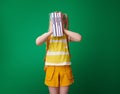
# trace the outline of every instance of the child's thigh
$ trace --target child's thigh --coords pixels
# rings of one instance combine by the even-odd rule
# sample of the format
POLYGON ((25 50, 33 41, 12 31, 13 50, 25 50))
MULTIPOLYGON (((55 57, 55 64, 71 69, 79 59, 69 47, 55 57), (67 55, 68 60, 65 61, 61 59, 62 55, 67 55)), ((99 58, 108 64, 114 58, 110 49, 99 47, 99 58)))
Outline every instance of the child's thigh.
POLYGON ((59 87, 48 87, 49 89, 50 94, 59 94, 59 87))
POLYGON ((62 86, 64 87, 60 87, 60 93, 58 94, 68 94, 69 86, 62 86))

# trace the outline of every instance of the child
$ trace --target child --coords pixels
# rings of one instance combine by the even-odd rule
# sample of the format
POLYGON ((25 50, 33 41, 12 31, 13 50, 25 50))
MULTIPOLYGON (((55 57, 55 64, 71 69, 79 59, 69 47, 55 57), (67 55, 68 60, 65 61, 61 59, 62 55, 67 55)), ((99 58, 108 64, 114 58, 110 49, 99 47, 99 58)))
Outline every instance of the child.
POLYGON ((68 42, 73 41, 77 42, 81 41, 81 35, 79 34, 68 30, 68 20, 67 15, 64 14, 63 13, 61 18, 62 20, 62 25, 64 26, 63 31, 63 36, 57 37, 53 36, 53 27, 52 22, 53 22, 50 18, 49 28, 48 32, 40 36, 36 39, 36 43, 37 45, 41 45, 42 43, 46 42, 46 50, 45 65, 45 69, 46 75, 45 80, 45 84, 48 86, 50 94, 68 94, 69 87, 74 81, 72 73, 70 58, 69 47, 68 42))

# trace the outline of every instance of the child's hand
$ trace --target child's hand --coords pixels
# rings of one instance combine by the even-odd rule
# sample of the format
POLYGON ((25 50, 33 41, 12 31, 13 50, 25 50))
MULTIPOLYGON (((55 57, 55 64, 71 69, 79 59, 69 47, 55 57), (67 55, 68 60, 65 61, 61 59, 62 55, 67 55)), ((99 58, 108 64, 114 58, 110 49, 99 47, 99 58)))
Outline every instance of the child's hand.
POLYGON ((52 34, 53 33, 52 30, 49 30, 48 33, 52 34))
POLYGON ((52 21, 50 19, 49 27, 49 31, 48 31, 51 35, 52 33, 52 21))

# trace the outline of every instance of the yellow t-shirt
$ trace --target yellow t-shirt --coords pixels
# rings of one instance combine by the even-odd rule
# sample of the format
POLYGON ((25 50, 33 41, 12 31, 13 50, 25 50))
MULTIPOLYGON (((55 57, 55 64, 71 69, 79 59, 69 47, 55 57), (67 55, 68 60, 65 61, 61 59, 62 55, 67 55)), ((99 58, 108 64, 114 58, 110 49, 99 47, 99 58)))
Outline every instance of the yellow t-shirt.
POLYGON ((45 61, 45 65, 61 66, 66 65, 70 65, 71 64, 70 59, 69 49, 68 48, 67 37, 68 36, 64 35, 61 37, 55 37, 52 35, 48 38, 47 43, 47 49, 45 61))

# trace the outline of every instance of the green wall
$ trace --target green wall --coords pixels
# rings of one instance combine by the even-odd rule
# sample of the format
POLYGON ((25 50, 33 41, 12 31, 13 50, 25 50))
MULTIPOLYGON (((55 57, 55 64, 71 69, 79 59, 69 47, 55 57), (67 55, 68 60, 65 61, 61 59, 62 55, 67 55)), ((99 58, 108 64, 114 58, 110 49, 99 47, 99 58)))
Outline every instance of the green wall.
POLYGON ((45 75, 43 70, 44 64, 43 60, 45 53, 45 44, 41 46, 36 46, 35 41, 36 37, 37 37, 45 32, 47 32, 48 28, 49 13, 55 11, 61 11, 68 14, 70 27, 68 28, 71 30, 80 33, 82 36, 82 41, 79 43, 70 43, 70 46, 72 58, 72 65, 75 82, 70 88, 69 94, 120 94, 120 1, 118 0, 42 0, 0 0, 0 94, 48 94, 48 90, 44 83, 44 77, 45 75))

